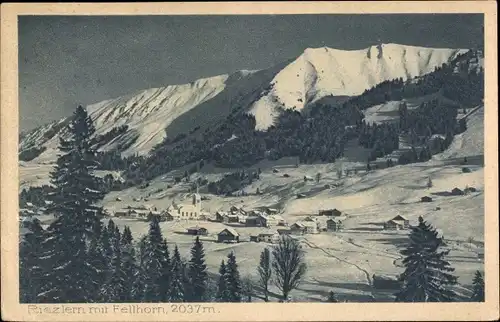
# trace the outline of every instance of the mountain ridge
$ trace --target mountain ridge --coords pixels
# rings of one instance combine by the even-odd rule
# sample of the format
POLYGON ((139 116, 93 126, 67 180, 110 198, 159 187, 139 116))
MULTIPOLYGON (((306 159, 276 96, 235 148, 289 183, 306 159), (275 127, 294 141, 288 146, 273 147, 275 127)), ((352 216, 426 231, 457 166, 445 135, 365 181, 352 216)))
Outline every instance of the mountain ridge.
MULTIPOLYGON (((265 130, 273 125, 282 108, 292 108, 300 111, 310 104, 328 96, 348 96, 357 95, 380 82, 397 78, 406 79, 421 76, 450 61, 459 54, 468 51, 463 49, 430 48, 391 44, 381 44, 358 50, 343 50, 326 47, 308 48, 299 56, 269 68, 255 71, 243 70, 232 73, 203 78, 188 83, 142 90, 126 95, 89 105, 88 110, 96 126, 96 135, 103 135, 117 127, 128 125, 127 131, 99 147, 101 151, 112 151, 122 146, 121 152, 125 156, 137 154, 146 155, 167 136, 172 138, 204 126, 205 118, 215 123, 238 109, 242 109, 256 117, 256 130, 265 130)), ((20 144, 20 151, 35 147, 43 147, 44 151, 32 160, 41 163, 49 163, 55 161, 59 136, 68 117, 36 129, 24 135, 20 144)))

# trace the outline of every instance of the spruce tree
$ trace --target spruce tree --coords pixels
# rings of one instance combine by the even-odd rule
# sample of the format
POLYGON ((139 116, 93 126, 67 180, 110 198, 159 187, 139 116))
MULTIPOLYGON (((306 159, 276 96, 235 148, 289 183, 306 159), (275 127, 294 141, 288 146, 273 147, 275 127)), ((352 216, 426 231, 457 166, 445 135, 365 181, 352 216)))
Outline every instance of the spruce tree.
POLYGON ((113 243, 112 247, 113 251, 113 255, 110 266, 111 274, 110 280, 108 281, 106 289, 108 293, 108 297, 107 302, 124 302, 126 295, 126 277, 125 273, 123 269, 123 262, 121 242, 121 238, 120 233, 118 227, 115 227, 115 232, 112 239, 113 243))
POLYGON ((163 290, 161 286, 161 279, 163 275, 165 248, 164 249, 162 234, 159 225, 159 220, 157 216, 154 216, 150 224, 149 230, 146 241, 143 263, 144 275, 145 280, 144 287, 144 302, 161 302, 164 297, 163 290))
POLYGON ((266 248, 261 252, 259 265, 258 269, 259 279, 259 286, 263 289, 264 297, 264 301, 267 302, 269 301, 268 297, 269 291, 269 284, 272 275, 271 256, 269 249, 266 248))
POLYGON ((125 225, 121 240, 122 268, 124 274, 124 278, 122 300, 125 303, 134 301, 134 285, 138 272, 137 265, 135 259, 135 251, 133 245, 133 239, 129 227, 125 225))
POLYGON ((171 266, 170 257, 167 244, 167 240, 163 239, 161 246, 161 250, 163 255, 161 263, 162 267, 162 273, 159 281, 160 285, 160 289, 162 296, 162 301, 168 302, 170 295, 171 272, 171 266))
POLYGON ((471 301, 476 302, 484 302, 485 300, 485 286, 483 276, 480 271, 476 271, 475 274, 473 281, 473 293, 471 297, 471 301))
POLYGON ((97 269, 91 265, 87 250, 92 232, 92 228, 96 221, 100 220, 98 216, 101 210, 96 204, 104 195, 100 188, 100 179, 92 175, 92 171, 96 168, 95 152, 92 148, 92 142, 91 138, 95 131, 91 119, 84 108, 79 106, 76 110, 69 124, 67 137, 60 136, 59 149, 62 154, 58 157, 55 168, 50 175, 54 190, 48 197, 52 204, 48 210, 55 215, 56 219, 49 227, 47 231, 47 239, 43 242, 44 246, 49 252, 44 258, 47 265, 45 277, 45 291, 39 295, 39 302, 57 303, 91 302, 93 297, 92 280, 96 279, 99 274, 97 269))
POLYGON ((19 255, 19 283, 20 303, 37 303, 37 294, 41 293, 44 284, 43 281, 43 270, 41 257, 44 255, 44 251, 42 247, 45 232, 40 222, 36 217, 33 220, 27 223, 28 232, 24 235, 20 244, 19 255))
POLYGON ((191 250, 191 258, 189 264, 189 271, 188 273, 191 285, 189 294, 187 294, 188 302, 203 302, 205 298, 206 289, 207 275, 203 245, 200 241, 198 235, 191 250))
POLYGON ((136 271, 136 275, 134 279, 134 283, 133 288, 132 297, 135 302, 143 302, 145 295, 146 273, 146 266, 148 250, 148 234, 141 237, 138 243, 138 251, 137 258, 138 266, 136 271))
POLYGON ((228 293, 228 302, 241 302, 242 296, 242 288, 239 271, 238 272, 238 267, 236 261, 236 257, 232 251, 228 256, 227 263, 225 269, 225 277, 226 285, 228 293))
POLYGON ((449 250, 441 251, 440 249, 443 245, 443 240, 432 226, 424 221, 420 216, 418 226, 412 228, 409 245, 400 252, 405 256, 403 263, 406 269, 400 277, 402 284, 400 291, 396 295, 396 302, 448 302, 456 300, 456 293, 448 287, 457 283, 457 278, 451 274, 454 270, 444 258, 449 252, 449 250))
POLYGON ((219 268, 219 276, 217 293, 216 298, 217 302, 229 302, 229 298, 225 273, 226 275, 226 267, 223 259, 219 268))
POLYGON ((183 302, 185 294, 184 293, 183 280, 182 282, 183 276, 183 269, 179 251, 177 246, 175 246, 174 253, 172 258, 171 267, 171 278, 169 294, 169 302, 183 302))
POLYGON ((339 302, 336 295, 333 291, 329 291, 328 295, 327 302, 336 303, 338 303, 339 302))
POLYGON ((105 302, 103 297, 102 290, 103 285, 105 285, 108 274, 109 264, 109 260, 105 256, 106 251, 105 251, 103 243, 103 229, 105 229, 101 221, 96 221, 93 228, 93 232, 92 237, 89 248, 89 261, 90 265, 96 269, 96 273, 93 279, 89 280, 89 289, 91 289, 92 297, 92 302, 105 302))

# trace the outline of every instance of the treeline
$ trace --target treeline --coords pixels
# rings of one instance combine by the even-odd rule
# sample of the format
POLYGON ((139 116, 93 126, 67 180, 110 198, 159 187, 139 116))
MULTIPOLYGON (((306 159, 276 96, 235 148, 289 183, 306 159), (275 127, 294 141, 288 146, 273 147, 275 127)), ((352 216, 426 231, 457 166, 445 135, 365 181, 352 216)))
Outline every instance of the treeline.
POLYGON ((459 55, 448 64, 444 64, 440 67, 436 67, 434 71, 430 73, 417 78, 405 81, 401 78, 385 81, 367 90, 360 95, 352 98, 342 104, 342 108, 354 106, 362 110, 389 101, 398 101, 407 98, 417 97, 432 94, 441 91, 443 96, 467 106, 479 104, 484 96, 484 72, 482 68, 478 69, 472 68, 473 64, 477 64, 479 58, 477 52, 473 51, 469 51, 459 55))
POLYGON ((215 182, 210 182, 208 185, 208 191, 213 194, 230 196, 235 192, 243 189, 244 187, 249 185, 260 178, 260 169, 256 172, 248 172, 242 171, 233 173, 226 175, 221 179, 215 182))
POLYGON ((110 142, 120 135, 124 133, 128 130, 128 125, 123 125, 118 127, 114 127, 109 131, 104 134, 98 135, 93 138, 93 140, 92 144, 94 144, 95 149, 97 149, 106 144, 110 142))

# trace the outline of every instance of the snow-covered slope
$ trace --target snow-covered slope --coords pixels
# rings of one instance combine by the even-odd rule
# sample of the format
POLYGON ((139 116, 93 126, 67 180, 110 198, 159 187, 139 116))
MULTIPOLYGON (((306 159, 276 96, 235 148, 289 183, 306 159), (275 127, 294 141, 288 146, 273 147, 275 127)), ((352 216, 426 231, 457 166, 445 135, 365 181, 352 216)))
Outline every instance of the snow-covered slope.
POLYGON ((383 44, 360 50, 339 50, 326 47, 306 49, 303 54, 276 75, 272 82, 273 88, 269 93, 254 104, 251 110, 256 117, 258 128, 265 129, 272 124, 273 119, 269 112, 273 106, 280 103, 287 108, 303 109, 308 104, 316 101, 326 96, 354 96, 384 81, 399 78, 406 80, 432 72, 434 68, 448 62, 468 50, 456 49, 443 49, 429 48, 392 44, 383 44))
MULTIPOLYGON (((230 75, 222 75, 201 79, 191 83, 144 90, 137 93, 104 101, 88 106, 88 110, 95 124, 97 135, 103 135, 120 126, 128 125, 127 131, 101 147, 100 150, 114 150, 119 148, 125 156, 134 154, 145 155, 168 135, 171 139, 180 134, 187 134, 199 127, 201 128, 222 120, 235 108, 242 108, 256 117, 256 128, 264 130, 272 125, 281 108, 292 108, 303 109, 307 104, 328 96, 348 96, 360 94, 365 90, 383 81, 398 78, 411 78, 431 72, 436 67, 448 62, 465 50, 457 49, 435 49, 392 44, 383 44, 365 49, 350 51, 327 48, 307 49, 297 58, 261 71, 240 71, 230 75)), ((25 135, 20 144, 21 151, 34 147, 43 147, 47 149, 31 162, 42 163, 52 163, 56 159, 59 137, 67 118, 37 129, 25 135)))

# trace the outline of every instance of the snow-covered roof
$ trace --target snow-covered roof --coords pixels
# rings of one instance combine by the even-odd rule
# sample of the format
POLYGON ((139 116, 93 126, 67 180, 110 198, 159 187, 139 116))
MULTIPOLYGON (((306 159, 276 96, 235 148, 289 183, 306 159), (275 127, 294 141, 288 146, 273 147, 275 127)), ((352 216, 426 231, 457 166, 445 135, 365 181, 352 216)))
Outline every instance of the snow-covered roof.
POLYGON ((219 232, 219 234, 225 231, 227 231, 233 235, 234 236, 239 236, 238 232, 233 228, 229 227, 227 227, 225 228, 219 232))

